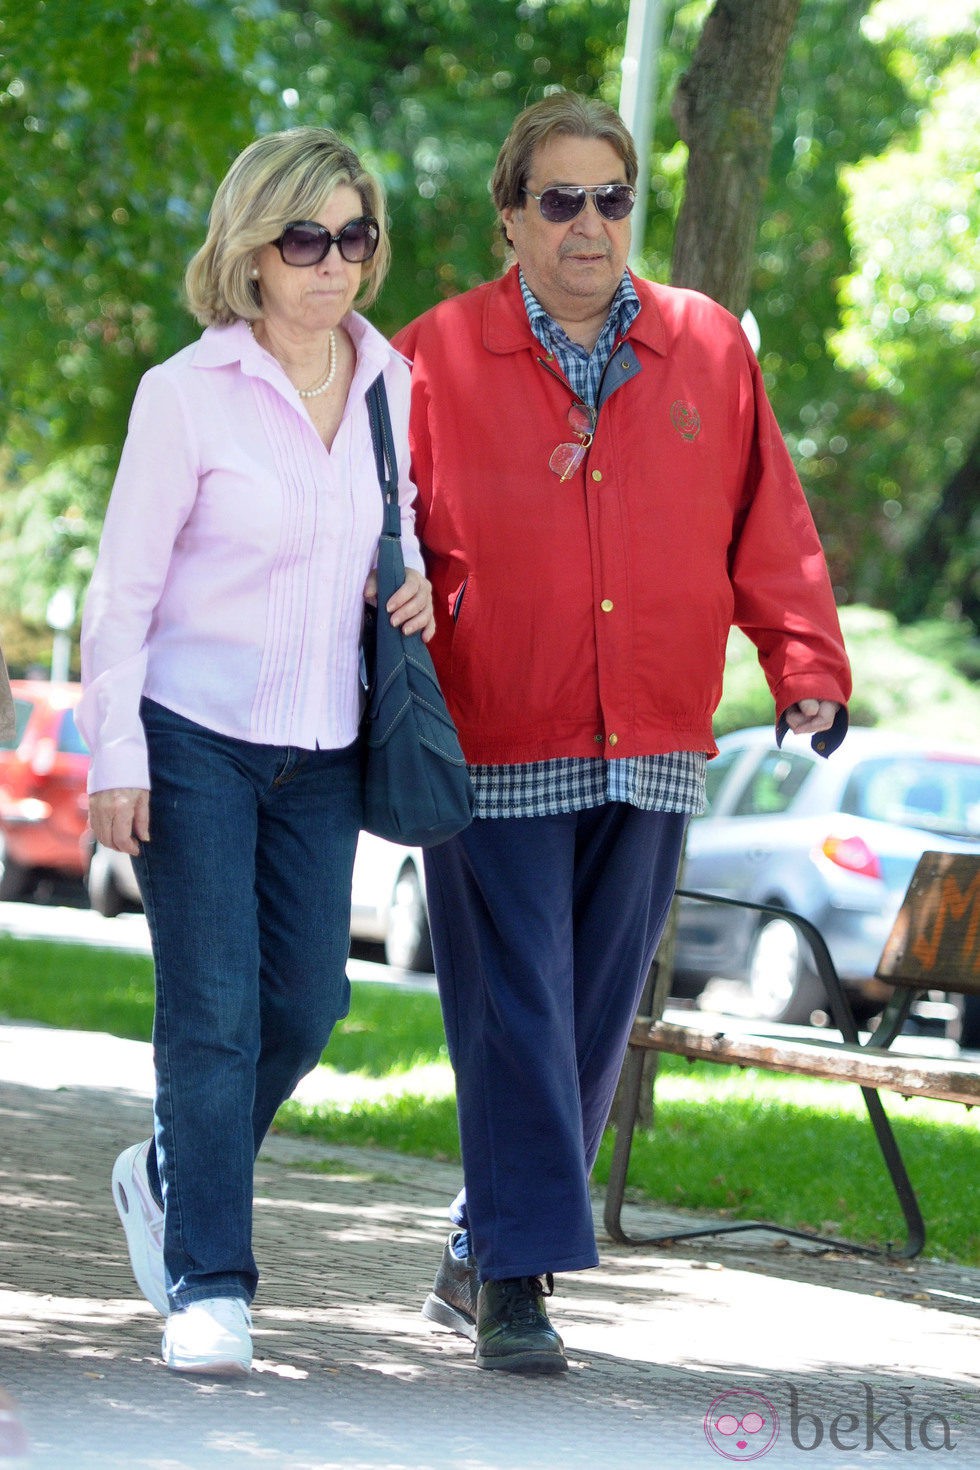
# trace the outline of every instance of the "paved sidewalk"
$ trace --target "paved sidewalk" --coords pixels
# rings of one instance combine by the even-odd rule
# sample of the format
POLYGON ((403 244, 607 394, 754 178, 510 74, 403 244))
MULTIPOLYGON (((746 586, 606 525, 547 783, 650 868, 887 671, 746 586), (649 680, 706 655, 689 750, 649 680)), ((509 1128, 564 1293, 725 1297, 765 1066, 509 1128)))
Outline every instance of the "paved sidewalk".
MULTIPOLYGON (((149 1048, 104 1038, 0 1026, 0 1387, 13 1397, 30 1441, 32 1470, 324 1470, 450 1470, 571 1470, 575 1467, 699 1470, 756 1460, 770 1470, 854 1470, 937 1463, 962 1470, 980 1466, 980 1272, 923 1262, 906 1268, 814 1255, 763 1235, 637 1252, 603 1243, 601 1269, 559 1280, 552 1309, 573 1365, 564 1379, 540 1380, 477 1371, 465 1341, 427 1326, 417 1313, 442 1250, 446 1204, 458 1186, 456 1167, 276 1136, 265 1147, 257 1170, 256 1247, 263 1277, 255 1312, 257 1366, 249 1379, 233 1383, 188 1379, 168 1373, 158 1361, 160 1320, 136 1293, 107 1185, 115 1153, 148 1131, 149 1048)), ((675 1218, 635 1208, 630 1223, 639 1230, 675 1218)))

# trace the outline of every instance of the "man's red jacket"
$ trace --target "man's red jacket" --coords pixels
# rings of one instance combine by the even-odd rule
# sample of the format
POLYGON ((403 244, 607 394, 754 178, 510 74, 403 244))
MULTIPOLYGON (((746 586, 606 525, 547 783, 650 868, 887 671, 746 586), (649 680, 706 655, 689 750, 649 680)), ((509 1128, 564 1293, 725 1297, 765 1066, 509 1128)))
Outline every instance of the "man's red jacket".
POLYGON ((414 362, 410 441, 418 498, 417 524, 435 594, 437 633, 430 647, 468 761, 491 764, 538 761, 562 755, 619 757, 682 750, 715 752, 711 718, 721 696, 726 643, 733 622, 754 640, 779 714, 804 697, 847 702, 851 678, 822 551, 801 487, 769 405, 754 355, 736 319, 706 296, 633 279, 642 309, 605 371, 595 434, 583 464, 565 484, 548 467, 557 444, 577 441, 567 416, 575 395, 530 329, 515 266, 503 278, 435 306, 394 337, 395 346, 414 362))

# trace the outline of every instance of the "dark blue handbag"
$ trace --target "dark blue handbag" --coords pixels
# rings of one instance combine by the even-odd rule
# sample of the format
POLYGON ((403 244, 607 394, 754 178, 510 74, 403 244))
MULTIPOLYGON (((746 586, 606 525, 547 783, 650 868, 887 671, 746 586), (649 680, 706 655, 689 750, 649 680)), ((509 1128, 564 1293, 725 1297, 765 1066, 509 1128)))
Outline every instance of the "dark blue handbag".
POLYGON ((454 836, 471 822, 473 810, 473 792, 457 733, 446 706, 429 653, 419 633, 406 635, 392 625, 384 610, 387 600, 404 582, 397 462, 383 377, 379 377, 367 392, 367 405, 384 506, 384 520, 377 561, 377 610, 368 607, 362 646, 367 697, 361 728, 364 809, 363 830, 404 845, 431 847, 454 836))

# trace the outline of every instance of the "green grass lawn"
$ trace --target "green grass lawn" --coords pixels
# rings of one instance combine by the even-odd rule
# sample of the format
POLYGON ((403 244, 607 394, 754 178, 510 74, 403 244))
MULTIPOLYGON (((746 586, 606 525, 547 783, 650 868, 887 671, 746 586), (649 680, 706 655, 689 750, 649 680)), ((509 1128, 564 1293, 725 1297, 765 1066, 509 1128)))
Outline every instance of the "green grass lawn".
MULTIPOLYGON (((631 1162, 629 1195, 687 1209, 725 1213, 733 1218, 768 1218, 788 1227, 815 1228, 872 1244, 901 1239, 901 1220, 856 1087, 664 1058, 657 1087, 657 1128, 637 1133, 631 1162)), ((436 997, 390 986, 354 983, 351 1014, 335 1031, 321 1072, 324 1100, 312 1106, 289 1101, 280 1112, 276 1127, 329 1142, 373 1145, 449 1160, 459 1158, 451 1075, 436 997)), ((147 1040, 152 1020, 152 965, 144 956, 0 936, 0 1016, 147 1040)), ((980 1112, 924 1099, 905 1100, 885 1094, 886 1104, 924 1211, 928 1255, 980 1266, 980 1213, 977 1209, 977 1165, 980 1158, 980 1112)), ((612 1137, 607 1134, 594 1172, 600 1185, 607 1177, 612 1137)))

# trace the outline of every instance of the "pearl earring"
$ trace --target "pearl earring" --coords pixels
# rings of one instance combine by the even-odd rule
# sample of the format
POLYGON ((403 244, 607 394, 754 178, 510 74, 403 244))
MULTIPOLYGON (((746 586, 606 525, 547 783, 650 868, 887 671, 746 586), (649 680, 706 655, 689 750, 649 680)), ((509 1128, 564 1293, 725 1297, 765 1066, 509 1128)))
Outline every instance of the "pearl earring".
POLYGON ((254 280, 258 280, 260 275, 259 269, 257 266, 253 266, 249 272, 250 278, 254 280))

